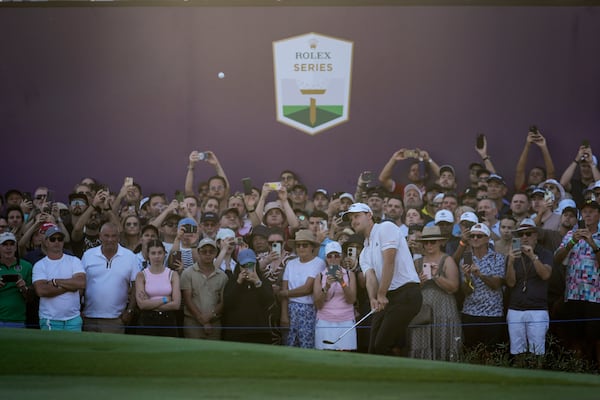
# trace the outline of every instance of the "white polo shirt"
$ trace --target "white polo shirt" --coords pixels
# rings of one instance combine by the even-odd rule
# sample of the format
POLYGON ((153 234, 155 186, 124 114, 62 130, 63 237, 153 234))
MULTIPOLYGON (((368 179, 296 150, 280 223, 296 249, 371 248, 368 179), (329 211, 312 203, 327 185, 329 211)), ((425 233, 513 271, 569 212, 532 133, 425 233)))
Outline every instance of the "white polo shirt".
POLYGON ((86 285, 84 315, 90 318, 118 318, 128 304, 128 293, 131 283, 135 281, 138 270, 138 263, 137 258, 133 252, 119 245, 116 253, 110 261, 101 253, 101 246, 94 247, 86 251, 82 257, 82 261, 86 274, 86 285))
POLYGON ((396 249, 394 272, 392 280, 388 291, 394 290, 410 282, 419 283, 420 281, 414 265, 412 257, 406 240, 402 234, 401 229, 393 223, 388 221, 385 221, 374 225, 368 238, 365 239, 364 246, 359 258, 362 271, 366 273, 370 269, 374 269, 378 281, 381 282, 383 267, 383 251, 387 249, 396 249))

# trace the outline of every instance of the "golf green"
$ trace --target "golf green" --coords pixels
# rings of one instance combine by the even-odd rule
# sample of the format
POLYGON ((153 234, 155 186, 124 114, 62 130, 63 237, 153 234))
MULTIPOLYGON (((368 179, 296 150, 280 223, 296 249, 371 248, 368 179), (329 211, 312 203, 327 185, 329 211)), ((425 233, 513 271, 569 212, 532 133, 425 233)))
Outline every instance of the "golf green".
POLYGON ((122 398, 165 399, 208 398, 231 399, 300 398, 346 399, 370 397, 376 399, 543 399, 599 399, 600 376, 490 367, 358 354, 329 352, 237 343, 85 333, 44 332, 32 330, 0 329, 0 378, 2 399, 106 399, 122 398))

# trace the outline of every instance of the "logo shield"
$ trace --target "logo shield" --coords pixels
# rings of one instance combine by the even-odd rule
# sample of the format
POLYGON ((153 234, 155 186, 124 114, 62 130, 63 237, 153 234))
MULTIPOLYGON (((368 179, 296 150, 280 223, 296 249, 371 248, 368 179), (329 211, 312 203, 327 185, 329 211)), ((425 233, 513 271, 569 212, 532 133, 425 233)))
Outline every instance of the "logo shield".
POLYGON ((353 42, 313 33, 306 34, 273 42, 276 104, 278 121, 307 133, 313 135, 349 120, 349 111, 352 64, 353 42))

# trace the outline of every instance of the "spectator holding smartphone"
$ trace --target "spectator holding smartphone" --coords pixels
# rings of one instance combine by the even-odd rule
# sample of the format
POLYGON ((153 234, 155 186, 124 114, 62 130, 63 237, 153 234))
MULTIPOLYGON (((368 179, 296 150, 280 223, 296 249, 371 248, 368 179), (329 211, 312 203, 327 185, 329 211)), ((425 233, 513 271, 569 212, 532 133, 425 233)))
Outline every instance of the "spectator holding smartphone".
POLYGON ((415 268, 419 276, 424 305, 430 306, 433 313, 433 330, 430 331, 429 327, 423 326, 412 328, 411 342, 411 357, 450 361, 457 361, 460 349, 460 339, 462 335, 458 311, 454 294, 459 288, 459 273, 458 268, 452 257, 442 251, 445 238, 438 226, 424 227, 419 241, 423 243, 424 251, 423 257, 415 260, 415 268), (436 337, 431 338, 429 332, 436 337))
POLYGON ((330 241, 325 248, 327 269, 315 277, 313 288, 313 298, 317 313, 315 328, 315 348, 325 350, 336 350, 353 351, 357 349, 357 336, 355 328, 344 336, 334 344, 324 344, 324 340, 334 342, 341 334, 354 325, 355 321, 354 308, 354 302, 356 301, 357 287, 355 273, 341 266, 342 254, 342 248, 338 242, 330 241))
POLYGON ((600 180, 600 171, 598 168, 598 162, 597 158, 593 153, 588 141, 584 141, 578 149, 575 158, 564 171, 560 179, 560 183, 566 191, 570 192, 577 205, 581 208, 584 202, 583 191, 596 181, 600 180), (574 174, 579 166, 579 178, 574 174))
POLYGON ((17 244, 15 235, 10 232, 2 232, 0 235, 0 327, 21 328, 25 328, 26 314, 26 305, 30 295, 29 291, 32 283, 32 265, 28 262, 22 259, 17 259, 17 244))
POLYGON ((281 300, 281 326, 290 326, 286 345, 304 348, 315 348, 315 324, 316 314, 312 296, 315 277, 325 268, 325 262, 316 256, 319 244, 311 230, 300 230, 295 235, 295 239, 288 242, 295 248, 298 258, 290 260, 287 264, 283 276, 282 289, 279 293, 281 300))
POLYGON ((520 357, 528 353, 532 353, 539 356, 545 355, 545 345, 546 335, 549 325, 548 303, 547 299, 548 287, 548 280, 552 273, 552 253, 537 244, 538 232, 534 222, 530 219, 524 219, 513 233, 521 239, 521 248, 511 248, 508 257, 506 267, 506 283, 510 289, 507 320, 510 343, 510 352, 513 356, 520 357))
POLYGON ((225 271, 229 279, 224 290, 224 295, 223 340, 267 344, 272 342, 271 330, 269 326, 269 309, 273 303, 274 299, 271 286, 267 280, 263 278, 257 260, 255 252, 249 249, 242 249, 238 255, 238 264, 233 271, 229 270, 225 271))
POLYGON ((545 180, 555 178, 555 169, 545 138, 541 133, 536 126, 531 126, 529 130, 523 150, 516 166, 516 171, 514 184, 516 191, 523 191, 529 186, 533 185, 538 186, 545 180), (528 156, 532 143, 539 147, 544 160, 545 168, 538 166, 533 167, 529 172, 526 180, 526 166, 528 156))

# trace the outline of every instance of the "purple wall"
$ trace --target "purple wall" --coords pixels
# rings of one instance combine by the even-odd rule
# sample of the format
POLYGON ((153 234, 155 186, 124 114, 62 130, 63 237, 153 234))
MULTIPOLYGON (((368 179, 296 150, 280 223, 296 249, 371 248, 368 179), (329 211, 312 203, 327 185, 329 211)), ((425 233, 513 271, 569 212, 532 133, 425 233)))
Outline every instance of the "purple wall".
MULTIPOLYGON (((395 7, 147 7, 86 7, 78 8, 3 8, 0 12, 0 118, 4 168, 0 185, 0 193, 14 186, 29 191, 42 184, 50 185, 62 198, 82 176, 96 176, 117 191, 125 175, 133 175, 146 192, 161 190, 170 193, 183 186, 189 152, 194 149, 216 151, 235 189, 241 188, 240 179, 250 175, 256 183, 276 179, 283 168, 297 171, 311 190, 324 186, 332 191, 352 189, 357 175, 367 168, 378 172, 395 150, 404 146, 427 148, 438 164, 453 163, 464 185, 466 165, 479 159, 473 149, 476 131, 486 131, 494 164, 510 181, 530 123, 536 123, 547 137, 559 175, 574 156, 581 140, 587 137, 598 150, 600 113, 600 8, 395 7), (313 137, 275 121, 272 41, 313 31, 355 41, 350 121, 313 137), (225 71, 226 79, 217 80, 217 72, 225 71)), ((198 180, 213 174, 207 164, 196 168, 198 180)), ((530 166, 542 161, 533 150, 530 166)))

